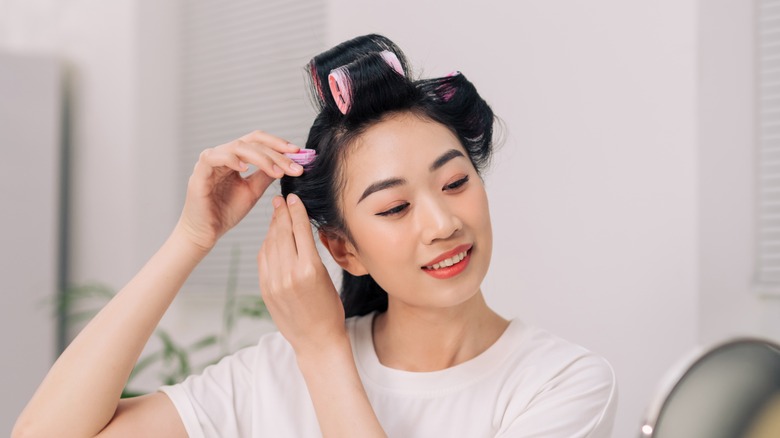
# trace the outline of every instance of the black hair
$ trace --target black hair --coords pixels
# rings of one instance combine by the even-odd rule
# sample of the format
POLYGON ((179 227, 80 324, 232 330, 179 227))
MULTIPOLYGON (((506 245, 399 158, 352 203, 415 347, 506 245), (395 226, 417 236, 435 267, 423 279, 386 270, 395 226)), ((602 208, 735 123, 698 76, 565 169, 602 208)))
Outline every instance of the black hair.
MULTIPOLYGON (((293 192, 300 197, 314 226, 328 235, 352 239, 340 210, 339 196, 344 183, 343 161, 346 152, 355 139, 372 126, 394 114, 409 113, 440 123, 448 128, 456 135, 479 174, 488 165, 491 158, 494 116, 491 109, 463 74, 457 73, 445 77, 413 80, 404 54, 392 41, 381 35, 372 34, 354 38, 314 57, 307 66, 311 82, 313 100, 319 112, 311 126, 305 147, 316 150, 317 156, 300 177, 282 177, 281 190, 284 197, 293 192), (339 109, 328 85, 328 77, 331 71, 341 67, 347 71, 351 90, 351 105, 345 115, 339 109), (404 74, 400 74, 380 55, 384 50, 396 54, 404 74)), ((386 311, 388 303, 387 293, 370 275, 356 276, 342 270, 341 298, 346 317, 386 311)))

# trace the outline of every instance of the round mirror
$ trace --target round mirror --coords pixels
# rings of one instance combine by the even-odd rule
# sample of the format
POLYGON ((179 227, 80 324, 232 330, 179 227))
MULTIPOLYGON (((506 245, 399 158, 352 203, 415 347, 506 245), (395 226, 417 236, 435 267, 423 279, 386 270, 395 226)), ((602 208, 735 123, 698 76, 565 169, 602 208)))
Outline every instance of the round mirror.
POLYGON ((780 438, 780 346, 769 341, 754 339, 736 339, 696 353, 678 369, 672 371, 654 403, 650 407, 640 433, 641 438, 780 438))

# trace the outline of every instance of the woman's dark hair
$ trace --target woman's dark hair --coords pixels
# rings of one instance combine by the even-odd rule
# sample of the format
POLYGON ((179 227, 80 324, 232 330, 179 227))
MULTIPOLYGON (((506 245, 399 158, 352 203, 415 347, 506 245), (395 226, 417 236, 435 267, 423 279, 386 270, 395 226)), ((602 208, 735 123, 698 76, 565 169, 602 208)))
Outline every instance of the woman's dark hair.
MULTIPOLYGON (((307 66, 311 81, 313 99, 319 111, 310 129, 305 148, 317 150, 316 158, 299 177, 282 177, 281 188, 284 197, 293 192, 300 197, 313 224, 324 233, 349 239, 354 243, 341 213, 339 197, 344 184, 343 160, 350 144, 370 127, 394 114, 409 113, 440 123, 450 129, 461 142, 477 172, 482 172, 489 162, 492 150, 493 112, 466 77, 459 73, 432 79, 412 79, 404 54, 392 41, 380 35, 373 34, 354 38, 314 57, 307 66), (330 71, 344 66, 348 74, 351 87, 351 105, 345 115, 339 110, 328 85, 330 71), (380 54, 388 50, 397 56, 404 74, 399 74, 380 54)), ((354 276, 343 270, 341 296, 346 317, 386 311, 388 303, 388 295, 370 275, 354 276)))

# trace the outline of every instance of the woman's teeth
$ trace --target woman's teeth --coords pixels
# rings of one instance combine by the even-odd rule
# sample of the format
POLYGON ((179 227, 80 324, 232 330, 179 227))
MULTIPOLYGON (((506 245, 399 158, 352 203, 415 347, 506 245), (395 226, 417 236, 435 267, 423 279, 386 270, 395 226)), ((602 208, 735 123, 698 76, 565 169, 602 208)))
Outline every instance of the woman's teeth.
POLYGON ((450 258, 444 260, 431 266, 426 266, 425 269, 429 269, 434 270, 446 267, 449 267, 462 261, 467 255, 467 251, 464 251, 450 258))

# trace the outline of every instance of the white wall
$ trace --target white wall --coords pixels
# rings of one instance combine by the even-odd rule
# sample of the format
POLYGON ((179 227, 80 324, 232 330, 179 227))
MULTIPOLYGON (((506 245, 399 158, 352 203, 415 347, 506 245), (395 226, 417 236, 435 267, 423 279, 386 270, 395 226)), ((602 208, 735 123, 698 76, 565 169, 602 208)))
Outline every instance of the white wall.
POLYGON ((754 288, 755 269, 756 175, 756 76, 754 12, 751 2, 721 0, 701 2, 699 29, 700 51, 699 94, 700 214, 700 262, 701 268, 700 337, 705 343, 739 335, 763 336, 780 340, 780 297, 761 297, 754 288))
POLYGON ((51 53, 62 59, 73 98, 71 137, 73 158, 72 181, 71 278, 74 282, 101 281, 119 287, 128 280, 161 242, 176 216, 176 207, 169 202, 173 198, 175 130, 173 110, 175 96, 167 93, 174 74, 165 50, 176 42, 172 16, 166 14, 176 2, 166 2, 150 12, 154 3, 144 0, 58 2, 54 0, 16 1, 0 0, 0 46, 15 52, 51 53))
POLYGON ((491 271, 484 287, 490 303, 503 315, 523 318, 605 355, 617 370, 621 395, 615 436, 637 436, 640 418, 657 382, 668 367, 697 341, 697 293, 696 1, 672 0, 653 2, 606 0, 595 2, 494 2, 490 4, 463 1, 439 2, 399 1, 388 3, 333 0, 330 44, 362 33, 380 32, 395 40, 427 75, 441 75, 458 69, 472 80, 507 126, 508 138, 488 179, 496 243, 491 271))
POLYGON ((175 187, 176 107, 175 58, 170 56, 176 43, 175 2, 165 2, 161 5, 145 0, 59 2, 55 0, 18 1, 4 0, 0 2, 0 46, 15 52, 52 53, 61 59, 67 70, 67 84, 71 87, 72 111, 71 143, 73 148, 72 191, 72 228, 71 279, 75 282, 100 281, 116 286, 124 284, 159 245, 177 217, 178 204, 170 202, 179 193, 175 187))

